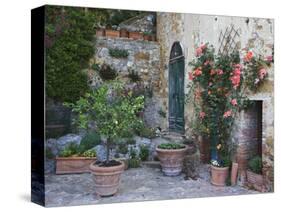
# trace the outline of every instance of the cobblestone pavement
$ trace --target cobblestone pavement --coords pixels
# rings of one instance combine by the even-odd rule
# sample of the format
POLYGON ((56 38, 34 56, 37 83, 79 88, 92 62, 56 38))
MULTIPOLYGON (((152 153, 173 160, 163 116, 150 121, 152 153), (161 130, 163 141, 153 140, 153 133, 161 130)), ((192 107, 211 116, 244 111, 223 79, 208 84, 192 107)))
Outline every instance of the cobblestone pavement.
POLYGON ((91 174, 51 175, 46 175, 46 206, 64 206, 88 204, 128 202, 136 201, 157 200, 206 197, 249 194, 257 194, 258 192, 238 186, 230 187, 218 187, 210 185, 209 175, 207 166, 202 166, 200 169, 200 178, 196 180, 184 180, 184 174, 176 177, 167 177, 162 175, 161 169, 145 167, 126 170, 122 175, 120 186, 118 193, 111 197, 102 198, 95 195, 92 181, 91 174))

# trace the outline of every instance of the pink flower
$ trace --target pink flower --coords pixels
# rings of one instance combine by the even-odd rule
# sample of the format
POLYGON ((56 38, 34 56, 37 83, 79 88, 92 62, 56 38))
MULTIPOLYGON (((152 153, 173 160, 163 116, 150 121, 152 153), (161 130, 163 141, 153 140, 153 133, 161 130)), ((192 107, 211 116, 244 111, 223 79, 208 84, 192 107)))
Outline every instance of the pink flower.
POLYGON ((206 114, 204 113, 206 112, 200 112, 199 116, 202 120, 204 118, 206 114))
POLYGON ((204 64, 206 67, 209 63, 210 65, 210 61, 208 60, 204 62, 204 64))
POLYGON ((237 100, 236 99, 232 99, 231 102, 232 105, 235 106, 237 105, 237 100))
POLYGON ((225 112, 223 116, 225 118, 230 117, 232 115, 232 111, 230 110, 229 110, 225 112))
POLYGON ((234 75, 241 75, 241 73, 240 69, 236 68, 235 69, 233 72, 234 75))
POLYGON ((211 68, 210 75, 215 75, 216 74, 216 70, 212 69, 211 68))
POLYGON ((193 80, 194 78, 193 74, 190 72, 188 73, 189 77, 189 80, 193 80))
POLYGON ((230 78, 230 79, 232 83, 234 89, 237 89, 238 85, 239 87, 240 81, 240 75, 235 75, 230 78))
POLYGON ((196 50, 196 57, 197 57, 201 56, 203 51, 202 50, 199 46, 196 50))
POLYGON ((262 79, 266 76, 267 72, 265 68, 263 68, 259 70, 259 78, 262 79))
POLYGON ((244 61, 249 62, 253 57, 253 52, 249 51, 249 53, 248 51, 244 58, 244 61))
POLYGON ((272 62, 273 60, 273 59, 272 55, 270 55, 266 57, 267 62, 272 62))
POLYGON ((211 82, 210 81, 208 85, 211 86, 214 84, 211 82))
POLYGON ((223 70, 219 69, 218 71, 217 69, 217 74, 220 75, 222 75, 224 73, 223 70))
POLYGON ((234 67, 238 69, 242 69, 242 65, 240 64, 235 64, 234 67))
POLYGON ((203 50, 205 50, 207 47, 207 45, 205 44, 203 44, 199 47, 203 50))
POLYGON ((194 71, 194 75, 197 76, 201 75, 202 73, 201 69, 203 68, 200 67, 198 68, 194 71))

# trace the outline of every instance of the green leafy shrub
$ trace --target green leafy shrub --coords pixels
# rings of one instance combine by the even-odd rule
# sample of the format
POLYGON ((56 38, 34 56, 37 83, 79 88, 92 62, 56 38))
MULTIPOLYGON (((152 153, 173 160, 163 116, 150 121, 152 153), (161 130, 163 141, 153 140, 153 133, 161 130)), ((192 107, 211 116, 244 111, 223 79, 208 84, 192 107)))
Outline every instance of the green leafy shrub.
POLYGON ((129 168, 136 168, 140 167, 140 163, 141 161, 139 157, 138 158, 135 150, 131 148, 130 151, 130 157, 128 163, 129 168))
POLYGON ((118 145, 118 149, 121 154, 127 154, 128 152, 127 144, 125 143, 121 143, 118 145))
POLYGON ((82 153, 100 144, 101 142, 101 138, 99 134, 95 132, 90 132, 86 134, 82 139, 79 146, 79 152, 82 153))
POLYGON ((90 149, 82 153, 82 156, 84 157, 93 158, 91 157, 96 157, 96 151, 94 149, 90 149))
POLYGON ((141 146, 140 147, 140 151, 139 156, 142 161, 146 161, 148 158, 149 154, 149 150, 147 146, 143 145, 141 146))
POLYGON ((256 156, 254 157, 249 161, 248 165, 250 170, 253 172, 257 174, 261 174, 262 172, 262 158, 260 156, 256 156))
POLYGON ((165 143, 158 145, 158 148, 163 149, 181 149, 185 148, 185 145, 176 143, 165 143))
POLYGON ((60 152, 59 156, 64 157, 68 157, 73 156, 78 154, 78 151, 79 147, 76 143, 72 142, 70 143, 60 152))
POLYGON ((152 138, 156 137, 155 129, 144 126, 142 127, 137 130, 136 131, 137 134, 141 137, 152 138))
POLYGON ((111 57, 120 58, 127 58, 129 54, 130 53, 126 50, 115 48, 110 48, 109 50, 109 54, 111 57))
POLYGON ((53 159, 55 157, 50 148, 47 147, 45 151, 46 158, 49 159, 53 159))
POLYGON ((47 6, 46 11, 46 21, 45 30, 46 34, 45 38, 46 54, 46 89, 47 97, 63 102, 65 101, 70 102, 74 102, 77 100, 89 90, 87 74, 81 70, 88 67, 88 60, 94 55, 95 49, 95 27, 99 19, 94 11, 91 10, 86 13, 84 8, 72 7, 64 7, 64 8, 57 6, 47 6))

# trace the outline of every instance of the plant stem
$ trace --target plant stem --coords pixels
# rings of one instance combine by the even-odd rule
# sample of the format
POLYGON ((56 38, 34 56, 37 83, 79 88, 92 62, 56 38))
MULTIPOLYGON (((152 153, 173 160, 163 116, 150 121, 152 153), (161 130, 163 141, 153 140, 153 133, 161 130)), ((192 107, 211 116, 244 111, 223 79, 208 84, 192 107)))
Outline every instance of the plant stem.
POLYGON ((109 136, 106 143, 106 164, 110 163, 109 162, 110 147, 111 138, 109 136))

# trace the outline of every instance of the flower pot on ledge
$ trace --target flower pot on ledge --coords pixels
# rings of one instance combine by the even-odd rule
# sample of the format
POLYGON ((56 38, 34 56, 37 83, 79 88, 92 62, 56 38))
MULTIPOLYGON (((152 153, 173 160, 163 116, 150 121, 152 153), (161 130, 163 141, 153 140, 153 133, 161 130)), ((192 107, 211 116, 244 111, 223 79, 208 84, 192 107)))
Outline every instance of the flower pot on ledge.
POLYGON ((101 36, 105 36, 105 30, 103 29, 97 29, 96 32, 96 36, 101 37, 101 36))
POLYGON ((142 40, 143 38, 143 34, 139 32, 129 32, 129 38, 132 38, 134 40, 142 40))
POLYGON ((116 30, 106 29, 105 32, 105 36, 108 37, 114 38, 119 37, 120 37, 120 32, 116 30))
POLYGON ((125 29, 121 29, 120 32, 120 37, 127 38, 129 37, 129 32, 125 29))
POLYGON ((96 161, 96 157, 91 158, 87 157, 57 157, 56 160, 56 174, 67 174, 82 173, 86 173, 90 172, 90 167, 89 169, 90 164, 96 161))

